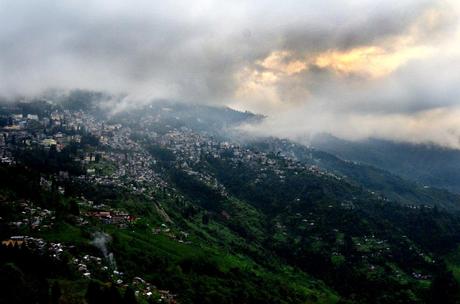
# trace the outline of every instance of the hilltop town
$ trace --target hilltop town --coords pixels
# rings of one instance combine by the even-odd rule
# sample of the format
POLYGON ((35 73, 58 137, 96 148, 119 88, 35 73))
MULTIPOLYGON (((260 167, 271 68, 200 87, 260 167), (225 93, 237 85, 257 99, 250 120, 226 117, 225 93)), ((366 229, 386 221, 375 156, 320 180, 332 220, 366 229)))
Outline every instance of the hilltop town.
MULTIPOLYGON (((11 257, 15 250, 32 259, 40 259, 48 268, 30 274, 30 278, 43 278, 59 301, 96 303, 109 297, 113 303, 236 303, 263 302, 268 292, 282 304, 300 301, 336 303, 340 297, 352 301, 356 294, 364 298, 375 297, 375 292, 359 283, 368 280, 372 286, 380 286, 382 280, 390 278, 402 297, 423 297, 429 285, 444 267, 439 249, 448 245, 417 233, 413 216, 428 221, 433 217, 453 230, 460 229, 454 216, 443 209, 454 205, 455 196, 444 196, 428 189, 419 189, 402 181, 400 187, 406 187, 406 196, 394 196, 395 177, 380 171, 334 157, 287 140, 274 138, 245 140, 243 135, 235 136, 238 124, 257 121, 261 117, 228 109, 159 104, 128 112, 111 114, 99 108, 41 100, 36 102, 4 104, 0 110, 0 164, 2 183, 0 194, 2 251, 6 260, 22 265, 23 260, 11 257), (356 284, 343 286, 339 278, 326 275, 339 271, 356 284), (388 189, 381 191, 375 187, 374 178, 388 189), (244 289, 245 293, 232 294, 235 289, 244 289), (429 203, 434 197, 438 205, 429 203)), ((23 284, 36 284, 32 279, 23 284)))

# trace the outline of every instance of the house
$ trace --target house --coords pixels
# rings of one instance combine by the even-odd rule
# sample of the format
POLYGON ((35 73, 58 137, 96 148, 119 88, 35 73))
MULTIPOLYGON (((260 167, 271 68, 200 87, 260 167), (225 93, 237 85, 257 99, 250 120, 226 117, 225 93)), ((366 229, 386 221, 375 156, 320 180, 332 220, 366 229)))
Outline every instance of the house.
POLYGON ((48 139, 43 139, 42 141, 42 145, 49 147, 57 144, 56 140, 55 140, 51 138, 46 138, 48 139))
POLYGON ((23 236, 13 236, 9 238, 11 239, 4 240, 2 241, 2 245, 8 247, 15 247, 13 246, 21 247, 24 243, 25 241, 23 236))
POLYGON ((33 120, 37 121, 39 120, 38 115, 32 114, 28 114, 27 117, 28 120, 33 120))
POLYGON ((95 212, 90 212, 89 215, 94 217, 101 218, 111 218, 111 214, 110 211, 93 211, 95 212))
POLYGON ((90 175, 94 175, 96 172, 97 171, 93 168, 88 168, 87 170, 87 174, 90 175))

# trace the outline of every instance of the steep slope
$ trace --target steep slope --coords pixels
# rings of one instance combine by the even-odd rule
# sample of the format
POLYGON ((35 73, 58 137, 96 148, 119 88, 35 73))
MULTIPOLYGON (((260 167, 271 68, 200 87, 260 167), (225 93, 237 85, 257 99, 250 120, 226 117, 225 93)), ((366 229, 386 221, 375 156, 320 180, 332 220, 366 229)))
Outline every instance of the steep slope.
POLYGON ((317 148, 339 156, 344 159, 363 163, 378 167, 419 183, 425 185, 447 189, 460 194, 460 151, 441 147, 433 145, 420 145, 372 139, 358 142, 351 142, 332 137, 333 136, 322 135, 317 137, 312 141, 312 145, 317 148))
POLYGON ((286 156, 304 163, 310 166, 315 166, 336 174, 347 177, 370 190, 379 194, 388 199, 411 205, 424 205, 436 206, 456 211, 460 210, 460 196, 449 192, 445 190, 425 186, 400 177, 387 171, 366 164, 343 160, 329 153, 325 152, 286 140, 281 140, 273 138, 268 138, 263 140, 252 142, 250 145, 258 148, 264 151, 286 156))
MULTIPOLYGON (((103 118, 99 111, 77 110, 46 103, 39 107, 40 118, 32 121, 15 114, 18 109, 24 112, 25 105, 17 105, 6 118, 6 126, 0 145, 5 163, 0 166, 1 238, 8 246, 1 247, 0 272, 17 278, 17 284, 2 283, 16 291, 29 290, 24 296, 37 302, 60 293, 65 301, 99 303, 110 297, 117 303, 128 303, 129 295, 135 293, 140 304, 161 300, 170 303, 411 303, 436 303, 438 293, 447 291, 451 301, 456 300, 459 293, 458 285, 444 263, 444 256, 455 250, 460 241, 460 218, 452 209, 449 200, 435 193, 419 192, 418 188, 382 171, 345 162, 334 156, 282 140, 268 139, 245 145, 238 144, 208 128, 196 127, 192 122, 198 120, 187 110, 163 105, 103 118), (380 193, 371 188, 382 184, 380 193)), ((224 112, 214 126, 218 132, 253 115, 229 109, 194 109, 195 113, 224 112)), ((450 267, 456 267, 454 259, 449 259, 450 267)), ((1 294, 11 300, 14 294, 1 294)))

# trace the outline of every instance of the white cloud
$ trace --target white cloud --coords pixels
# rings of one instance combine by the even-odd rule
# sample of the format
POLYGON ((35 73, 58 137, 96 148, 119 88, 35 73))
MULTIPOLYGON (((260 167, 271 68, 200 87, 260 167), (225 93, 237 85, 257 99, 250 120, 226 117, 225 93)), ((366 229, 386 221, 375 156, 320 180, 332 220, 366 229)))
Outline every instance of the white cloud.
POLYGON ((460 55, 459 6, 454 0, 395 0, 378 2, 370 0, 336 1, 332 0, 314 1, 221 1, 201 0, 192 2, 174 1, 70 0, 66 1, 46 0, 0 0, 0 96, 34 95, 51 88, 99 90, 126 95, 123 106, 153 99, 167 99, 229 105, 269 114, 264 131, 285 136, 298 136, 313 132, 328 131, 340 136, 353 138, 375 136, 404 140, 424 140, 452 146, 459 127, 451 113, 457 112, 460 55), (434 118, 427 114, 442 108, 446 119, 434 118), (399 132, 392 132, 393 125, 398 125, 399 132), (414 132, 413 121, 421 131, 414 132))

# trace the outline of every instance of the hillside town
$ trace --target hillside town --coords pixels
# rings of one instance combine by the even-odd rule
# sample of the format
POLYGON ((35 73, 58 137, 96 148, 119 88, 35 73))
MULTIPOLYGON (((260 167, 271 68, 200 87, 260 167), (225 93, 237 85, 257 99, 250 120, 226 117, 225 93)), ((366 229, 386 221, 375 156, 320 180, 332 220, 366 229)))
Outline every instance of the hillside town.
MULTIPOLYGON (((0 206, 10 212, 0 218, 0 224, 11 233, 5 235, 1 241, 4 248, 24 248, 59 261, 65 260, 83 282, 99 281, 124 291, 132 288, 136 297, 152 303, 177 303, 177 290, 161 285, 161 278, 153 276, 147 278, 139 272, 127 274, 116 267, 121 258, 110 251, 111 235, 122 232, 122 241, 128 243, 137 237, 143 246, 152 240, 161 247, 163 242, 167 242, 166 251, 172 246, 186 246, 182 248, 207 250, 210 238, 227 251, 228 242, 224 240, 229 230, 238 235, 231 245, 250 251, 252 244, 239 244, 241 237, 250 239, 265 238, 269 230, 274 241, 299 244, 307 239, 321 250, 321 244, 332 243, 327 251, 333 264, 339 267, 348 258, 359 264, 370 275, 377 275, 385 269, 395 279, 425 282, 433 278, 426 269, 411 268, 409 273, 381 265, 381 260, 395 260, 397 248, 386 238, 368 234, 359 237, 345 238, 342 222, 328 223, 328 215, 354 214, 361 211, 363 200, 370 200, 378 204, 390 203, 389 199, 380 192, 365 188, 344 194, 337 200, 331 196, 320 205, 311 203, 310 195, 300 183, 298 193, 290 195, 290 184, 297 178, 305 178, 319 184, 320 193, 323 193, 322 183, 337 187, 354 187, 351 180, 335 171, 326 169, 310 149, 301 160, 295 152, 298 147, 288 140, 267 140, 261 145, 234 139, 231 135, 225 136, 208 128, 192 127, 189 119, 173 113, 170 108, 158 107, 154 110, 145 110, 141 119, 134 119, 128 115, 102 115, 96 110, 70 109, 46 102, 37 109, 4 105, 0 112, 0 161, 5 168, 34 168, 38 174, 34 177, 43 193, 34 199, 13 199, 0 196, 0 206), (240 207, 245 194, 236 199, 235 193, 246 185, 240 183, 236 188, 232 188, 233 179, 239 179, 241 175, 224 175, 233 172, 243 173, 253 187, 273 187, 281 200, 292 204, 288 209, 283 207, 265 223, 268 230, 251 234, 257 227, 236 227, 256 212, 253 206, 240 207), (203 187, 207 196, 202 203, 194 187, 203 187), (206 208, 207 200, 221 201, 223 206, 206 208), (179 189, 181 180, 185 189, 179 189)), ((414 261, 435 267, 437 263, 430 253, 408 241, 400 241, 414 261)), ((426 204, 406 203, 403 209, 413 212, 434 212, 433 207, 426 204)), ((191 267, 208 267, 185 259, 173 270, 183 274, 191 267)), ((153 264, 164 263, 165 258, 159 258, 153 264)))
POLYGON ((55 173, 57 179, 79 179, 102 185, 111 185, 125 188, 130 191, 150 195, 156 190, 168 187, 168 183, 155 168, 157 160, 149 152, 146 144, 156 145, 169 151, 174 155, 174 166, 198 178, 225 195, 225 187, 206 171, 200 171, 199 166, 202 158, 228 158, 236 167, 240 162, 261 170, 257 179, 263 179, 268 171, 274 171, 282 182, 287 174, 297 174, 303 171, 340 180, 339 176, 313 165, 305 165, 288 155, 278 154, 275 159, 268 153, 255 150, 224 140, 218 140, 208 132, 197 132, 187 127, 171 127, 161 135, 151 128, 161 118, 161 114, 145 115, 141 122, 131 121, 125 124, 109 122, 103 119, 98 119, 82 110, 75 111, 54 109, 48 115, 26 114, 13 114, 0 116, 4 124, 0 131, 0 152, 2 163, 13 164, 18 161, 14 155, 19 150, 29 151, 40 150, 69 155, 74 166, 80 169, 80 174, 72 175, 67 170, 55 173))

